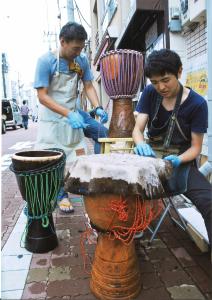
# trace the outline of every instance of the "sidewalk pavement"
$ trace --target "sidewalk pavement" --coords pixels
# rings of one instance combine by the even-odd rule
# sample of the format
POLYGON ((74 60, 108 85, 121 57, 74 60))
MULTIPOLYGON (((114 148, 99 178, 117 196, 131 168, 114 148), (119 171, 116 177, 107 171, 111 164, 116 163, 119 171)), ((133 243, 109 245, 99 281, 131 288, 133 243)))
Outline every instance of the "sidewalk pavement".
MULTIPOLYGON (((139 260, 140 269, 142 274, 142 290, 136 300, 201 300, 212 299, 211 269, 210 258, 210 253, 202 253, 191 240, 187 234, 173 224, 167 216, 161 227, 155 241, 149 248, 147 244, 149 236, 149 231, 145 232, 144 236, 140 240, 136 240, 136 248, 139 260)), ((33 254, 30 265, 21 299, 82 300, 92 300, 97 299, 91 293, 89 286, 89 280, 90 276, 84 269, 80 245, 80 239, 87 223, 86 213, 83 204, 83 198, 76 195, 72 195, 75 212, 72 214, 62 214, 57 208, 54 213, 54 217, 57 234, 59 242, 59 246, 54 250, 44 254, 33 254)), ((2 197, 7 199, 6 203, 2 208, 2 249, 12 231, 23 208, 24 204, 18 189, 14 174, 8 170, 3 172, 2 177, 2 197)), ((92 260, 95 249, 95 244, 86 244, 86 251, 92 260)))

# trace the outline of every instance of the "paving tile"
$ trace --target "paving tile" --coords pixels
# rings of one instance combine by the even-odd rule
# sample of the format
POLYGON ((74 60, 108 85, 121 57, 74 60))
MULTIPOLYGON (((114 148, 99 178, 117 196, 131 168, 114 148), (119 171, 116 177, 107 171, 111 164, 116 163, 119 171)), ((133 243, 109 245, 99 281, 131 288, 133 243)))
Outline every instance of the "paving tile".
POLYGON ((197 288, 196 286, 192 285, 188 285, 184 284, 186 285, 175 286, 167 288, 168 291, 170 292, 172 299, 181 300, 205 300, 205 298, 202 294, 197 288))
POLYGON ((142 288, 141 293, 133 300, 171 300, 171 298, 169 294, 165 288, 163 287, 159 287, 161 288, 153 288, 145 290, 143 289, 142 288))
POLYGON ((203 294, 212 293, 212 279, 210 278, 208 278, 204 281, 198 282, 196 283, 199 288, 203 294))
POLYGON ((18 255, 2 256, 1 261, 1 267, 2 271, 20 270, 28 270, 29 268, 30 263, 32 256, 31 254, 26 254, 28 255, 18 255))
POLYGON ((2 250, 2 255, 21 255, 30 254, 30 252, 26 250, 26 249, 21 246, 20 247, 21 239, 21 234, 19 233, 12 233, 7 242, 2 250))
POLYGON ((62 280, 66 280, 71 279, 70 267, 67 266, 63 267, 59 266, 61 267, 57 267, 51 268, 49 270, 49 282, 53 281, 62 280))
POLYGON ((46 282, 32 282, 34 283, 30 283, 26 284, 22 297, 22 299, 32 299, 36 300, 41 299, 45 299, 46 297, 46 292, 45 290, 46 286, 46 282))
POLYGON ((33 255, 30 266, 30 268, 46 268, 50 267, 50 255, 45 257, 41 256, 35 256, 33 255))
POLYGON ((159 272, 170 271, 182 269, 182 267, 174 256, 168 256, 162 259, 159 259, 151 260, 151 262, 156 270, 159 272))
POLYGON ((165 258, 169 256, 171 256, 170 250, 166 248, 161 248, 160 251, 158 249, 154 248, 149 247, 151 248, 146 248, 148 255, 151 261, 152 260, 158 259, 160 260, 165 258))
POLYGON ((191 239, 187 239, 189 240, 181 240, 180 242, 181 244, 181 248, 182 246, 186 249, 190 256, 203 256, 206 254, 202 252, 201 252, 199 248, 196 245, 191 239))
POLYGON ((70 273, 71 279, 87 279, 87 278, 89 279, 90 278, 90 274, 88 274, 87 270, 85 270, 83 266, 73 266, 71 267, 70 268, 70 273))
POLYGON ((212 269, 211 256, 209 252, 207 253, 205 253, 205 255, 194 257, 193 258, 197 265, 198 264, 210 278, 212 278, 212 269))
POLYGON ((173 271, 168 271, 160 272, 160 277, 161 279, 164 283, 166 287, 169 287, 175 285, 190 284, 194 284, 194 283, 190 276, 183 270, 171 270, 173 271))
POLYGON ((28 273, 27 279, 27 283, 36 282, 46 281, 48 277, 48 269, 46 268, 40 268, 36 269, 30 269, 28 273))
POLYGON ((185 249, 186 248, 180 247, 178 248, 172 248, 171 250, 175 256, 185 268, 187 266, 192 266, 196 265, 195 261, 192 258, 185 249))
POLYGON ((186 272, 190 275, 195 282, 199 283, 203 282, 207 282, 208 278, 209 279, 207 275, 204 271, 200 266, 193 266, 185 268, 186 272))
POLYGON ((9 299, 7 300, 12 300, 21 299, 21 298, 23 291, 21 288, 20 290, 8 291, 4 291, 6 292, 2 291, 1 294, 1 299, 4 300, 9 299))
POLYGON ((52 251, 52 259, 55 258, 66 256, 72 255, 71 254, 71 250, 70 243, 59 243, 58 247, 57 247, 53 250, 52 251))
POLYGON ((167 247, 174 248, 180 247, 181 244, 180 244, 179 240, 176 239, 174 235, 169 232, 163 232, 161 233, 160 233, 159 237, 160 235, 160 237, 166 245, 167 247))
POLYGON ((83 265, 83 261, 81 256, 77 255, 79 256, 74 255, 74 256, 72 255, 68 255, 70 256, 64 256, 56 258, 53 258, 51 262, 52 267, 67 266, 76 266, 83 265))
POLYGON ((140 242, 140 244, 146 248, 147 249, 154 249, 165 248, 163 249, 167 248, 166 244, 160 239, 154 239, 151 244, 152 245, 148 245, 149 243, 149 239, 144 239, 146 240, 141 239, 140 242))
POLYGON ((28 270, 20 270, 16 271, 10 271, 2 272, 2 291, 6 291, 23 289, 25 284, 25 281, 27 276, 28 270), (18 277, 18 281, 17 279, 18 277))
POLYGON ((155 271, 154 267, 152 263, 148 261, 139 261, 140 269, 141 273, 153 273, 155 271))
POLYGON ((142 276, 142 283, 143 289, 147 289, 154 288, 162 287, 163 285, 163 284, 158 276, 154 273, 144 273, 142 276))
POLYGON ((84 280, 80 279, 81 280, 72 280, 54 281, 50 282, 47 287, 47 295, 50 297, 57 296, 61 297, 62 296, 70 296, 85 295, 90 293, 90 289, 88 280, 84 280))

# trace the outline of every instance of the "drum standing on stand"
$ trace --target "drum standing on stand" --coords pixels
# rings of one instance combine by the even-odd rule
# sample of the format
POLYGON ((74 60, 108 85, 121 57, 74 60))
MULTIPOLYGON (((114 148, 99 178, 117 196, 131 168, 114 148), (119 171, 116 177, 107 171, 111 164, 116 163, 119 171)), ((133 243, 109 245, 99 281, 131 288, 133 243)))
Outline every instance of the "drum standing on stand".
POLYGON ((112 116, 109 129, 109 138, 118 138, 131 137, 135 122, 132 105, 132 100, 136 95, 142 78, 143 66, 143 57, 141 53, 137 51, 131 50, 120 49, 107 52, 101 56, 100 61, 100 73, 103 80, 104 87, 106 92, 110 98, 114 100, 113 103, 113 109, 112 116))

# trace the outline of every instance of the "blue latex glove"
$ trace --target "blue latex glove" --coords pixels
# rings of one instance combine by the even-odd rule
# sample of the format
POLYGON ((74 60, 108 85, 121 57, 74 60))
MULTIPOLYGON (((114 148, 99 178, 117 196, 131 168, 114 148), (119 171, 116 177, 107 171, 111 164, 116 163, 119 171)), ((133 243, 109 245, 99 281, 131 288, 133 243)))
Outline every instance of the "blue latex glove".
POLYGON ((67 120, 69 124, 73 129, 81 128, 85 128, 89 125, 85 123, 84 122, 83 117, 78 113, 80 112, 69 112, 67 118, 67 120))
POLYGON ((106 111, 105 111, 101 108, 97 108, 95 112, 97 116, 101 117, 100 118, 100 122, 102 123, 106 123, 108 120, 108 115, 106 111))
POLYGON ((134 152, 138 155, 143 156, 156 157, 156 156, 152 148, 151 147, 151 146, 144 142, 140 142, 134 149, 134 152))
POLYGON ((171 162, 174 168, 178 167, 181 163, 181 158, 180 160, 179 156, 175 155, 169 155, 163 158, 166 160, 167 160, 171 162))

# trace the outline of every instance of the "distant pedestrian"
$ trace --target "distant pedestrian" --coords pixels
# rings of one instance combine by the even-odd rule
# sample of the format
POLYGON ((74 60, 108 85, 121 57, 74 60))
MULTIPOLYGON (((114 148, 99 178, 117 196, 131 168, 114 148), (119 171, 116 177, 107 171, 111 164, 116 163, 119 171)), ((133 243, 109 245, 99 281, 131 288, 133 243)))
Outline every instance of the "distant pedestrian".
POLYGON ((25 100, 24 100, 20 110, 21 112, 22 118, 22 122, 25 129, 28 129, 28 125, 29 113, 29 109, 27 105, 25 100))

